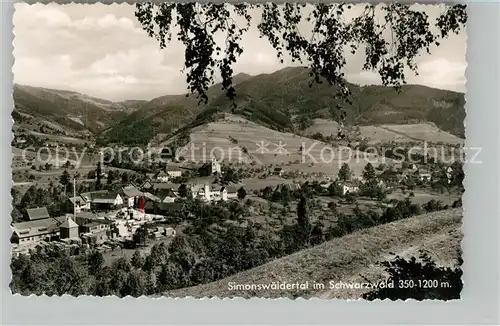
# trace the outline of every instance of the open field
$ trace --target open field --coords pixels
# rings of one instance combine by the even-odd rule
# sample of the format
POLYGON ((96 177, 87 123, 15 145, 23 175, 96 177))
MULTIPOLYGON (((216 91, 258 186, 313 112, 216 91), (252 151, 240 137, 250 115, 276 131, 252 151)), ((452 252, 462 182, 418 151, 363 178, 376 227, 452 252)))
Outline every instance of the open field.
MULTIPOLYGON (((440 129, 435 124, 429 123, 421 123, 417 124, 394 124, 372 125, 362 125, 354 129, 358 129, 357 136, 367 140, 369 144, 374 144, 388 142, 402 143, 423 142, 423 141, 435 143, 440 142, 451 145, 464 144, 464 140, 440 129)), ((311 135, 316 133, 320 133, 324 136, 336 135, 339 129, 338 123, 332 120, 320 119, 315 119, 313 125, 305 130, 305 135, 311 135)))
POLYGON ((405 143, 414 142, 415 140, 404 135, 394 132, 389 129, 385 128, 381 128, 380 126, 359 126, 360 137, 367 139, 369 144, 373 144, 387 142, 405 143))
POLYGON ((58 135, 46 134, 30 130, 28 133, 29 134, 36 136, 41 139, 44 139, 52 141, 56 141, 61 143, 76 144, 83 144, 89 142, 88 140, 77 138, 71 137, 58 135))
POLYGON ((334 147, 321 142, 289 133, 284 133, 264 127, 239 117, 228 114, 225 119, 199 126, 193 129, 190 137, 191 141, 186 147, 186 151, 181 154, 187 161, 209 161, 213 155, 222 161, 249 163, 253 162, 257 164, 270 165, 291 164, 288 169, 296 169, 306 172, 324 172, 328 174, 333 174, 337 172, 343 162, 347 162, 364 167, 368 161, 378 165, 380 159, 376 154, 360 153, 359 159, 354 150, 346 147, 334 147), (248 153, 243 152, 244 147, 248 153))
MULTIPOLYGON (((58 149, 50 148, 41 148, 37 151, 12 147, 13 163, 18 164, 14 167, 21 169, 26 169, 26 164, 22 164, 25 158, 29 160, 34 160, 32 163, 38 166, 41 163, 49 163, 53 165, 62 164, 69 160, 73 163, 79 162, 81 168, 84 168, 96 165, 99 159, 99 155, 88 151, 81 152, 71 149, 66 150, 63 148, 58 149)), ((31 163, 27 168, 31 168, 31 163)))
MULTIPOLYGON (((415 196, 410 200, 414 203, 420 205, 427 203, 431 200, 435 200, 443 202, 443 204, 447 205, 451 205, 452 203, 463 196, 460 194, 449 194, 445 192, 441 194, 428 192, 424 192, 423 190, 413 191, 415 196)), ((395 191, 392 193, 387 195, 387 199, 393 199, 402 200, 407 197, 408 197, 408 193, 404 194, 400 191, 395 191)))
POLYGON ((313 124, 313 125, 306 129, 305 132, 306 135, 312 135, 318 133, 322 134, 324 136, 332 136, 330 135, 336 136, 338 133, 339 129, 339 125, 336 121, 324 119, 314 119, 313 124))
POLYGON ((454 265, 462 237, 462 209, 458 208, 422 215, 358 231, 343 237, 335 239, 312 248, 304 250, 257 267, 208 284, 168 292, 166 295, 173 297, 192 296, 196 298, 205 297, 259 297, 276 298, 289 296, 309 298, 314 297, 348 299, 358 299, 365 289, 341 290, 328 290, 329 281, 356 282, 363 282, 360 273, 373 282, 384 279, 383 271, 376 267, 377 263, 390 257, 391 253, 407 255, 414 254, 420 249, 426 251, 441 265, 454 265), (325 284, 326 288, 322 290, 307 289, 293 292, 280 290, 245 291, 229 289, 228 283, 243 284, 268 284, 275 281, 293 283, 317 282, 325 284))
POLYGON ((410 138, 422 141, 432 142, 434 143, 438 142, 442 142, 448 144, 456 145, 458 144, 463 145, 465 141, 462 139, 440 129, 431 123, 422 123, 420 124, 400 124, 380 125, 380 127, 394 132, 400 134, 404 135, 410 138))

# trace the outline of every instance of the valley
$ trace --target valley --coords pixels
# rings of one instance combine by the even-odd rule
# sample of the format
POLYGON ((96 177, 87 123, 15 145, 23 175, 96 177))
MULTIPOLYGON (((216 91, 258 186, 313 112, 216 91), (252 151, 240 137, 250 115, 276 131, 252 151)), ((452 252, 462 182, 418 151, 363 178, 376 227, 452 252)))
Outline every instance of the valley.
MULTIPOLYGON (((15 255, 46 255, 60 246, 69 252, 86 281, 81 287, 87 293, 98 295, 241 296, 328 298, 354 299, 364 295, 367 291, 328 289, 317 291, 232 291, 227 284, 287 282, 362 282, 365 277, 376 283, 388 276, 379 265, 399 255, 410 258, 425 250, 439 266, 456 266, 460 243, 461 205, 463 173, 460 157, 463 146, 463 94, 407 84, 400 92, 388 87, 351 85, 354 103, 343 107, 347 118, 342 122, 329 89, 320 85, 309 88, 305 69, 296 67, 256 76, 241 74, 234 76, 237 95, 234 108, 217 84, 208 90, 209 102, 200 105, 193 95, 166 95, 147 101, 128 100, 113 102, 74 92, 16 85, 12 148, 13 243, 15 255), (106 287, 95 287, 96 271, 89 268, 92 259, 103 260, 99 268, 111 271, 100 280, 106 287), (46 208, 47 216, 42 222, 30 219, 28 211, 46 208), (74 237, 66 238, 62 219, 79 231, 74 237), (26 232, 34 232, 41 222, 51 233, 25 237, 26 232), (112 275, 126 269, 128 278, 117 283, 112 275), (443 155, 426 153, 424 145, 440 151, 443 155)), ((16 286, 20 292, 36 293, 42 290, 19 280, 16 286)), ((44 271, 57 262, 44 256, 37 267, 44 271)))

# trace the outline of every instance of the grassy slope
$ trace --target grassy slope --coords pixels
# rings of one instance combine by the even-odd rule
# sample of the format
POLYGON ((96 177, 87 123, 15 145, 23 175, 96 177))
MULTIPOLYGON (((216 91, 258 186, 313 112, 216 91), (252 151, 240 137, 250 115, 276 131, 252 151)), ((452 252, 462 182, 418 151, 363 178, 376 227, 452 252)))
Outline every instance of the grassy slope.
MULTIPOLYGON (((345 147, 333 147, 311 139, 290 133, 276 131, 232 114, 225 114, 223 118, 192 128, 190 134, 190 141, 186 146, 186 151, 180 154, 188 161, 210 161, 212 152, 220 160, 235 163, 248 163, 254 161, 257 165, 282 164, 290 164, 283 168, 287 171, 297 170, 304 172, 322 172, 334 175, 338 172, 342 163, 347 162, 352 170, 359 176, 367 161, 362 159, 357 160, 352 157, 353 151, 341 150, 345 147), (262 152, 259 146, 259 141, 265 141, 268 152, 262 152), (301 146, 309 153, 302 156, 299 151, 301 146), (313 162, 310 155, 318 162, 312 166, 308 163, 313 162), (283 147, 283 151, 277 150, 280 143, 283 147), (247 153, 243 152, 242 147, 247 148, 247 153), (231 138, 237 141, 237 144, 231 142, 231 138), (329 150, 322 151, 325 147, 329 150), (322 154, 325 160, 321 160, 322 154)), ((375 155, 367 153, 366 155, 373 164, 378 164, 375 155)))
MULTIPOLYGON (((203 123, 196 118, 203 112, 208 111, 213 100, 223 93, 220 84, 216 84, 210 88, 207 92, 209 99, 208 104, 199 104, 195 96, 191 95, 169 95, 156 98, 146 103, 141 104, 139 109, 123 119, 119 121, 110 128, 104 131, 99 140, 104 143, 111 142, 122 142, 130 145, 145 144, 149 142, 153 137, 159 133, 171 134, 184 126, 195 126, 203 123)), ((236 85, 252 77, 246 74, 238 74, 233 79, 236 85)))
POLYGON ((66 129, 77 130, 77 131, 87 129, 95 133, 100 131, 104 125, 121 118, 125 116, 126 106, 108 101, 90 97, 80 93, 58 90, 49 89, 20 85, 14 85, 13 95, 15 106, 15 111, 27 113, 37 118, 42 118, 60 125, 66 129), (85 126, 75 121, 70 118, 79 118, 84 122, 85 126))
POLYGON ((420 249, 425 250, 442 265, 455 265, 456 251, 459 247, 462 239, 462 209, 458 208, 422 215, 359 231, 351 234, 293 254, 244 272, 239 273, 218 281, 194 287, 181 289, 165 293, 169 296, 176 297, 192 296, 197 298, 206 296, 231 297, 261 297, 272 298, 301 296, 307 298, 311 297, 353 299, 358 299, 363 290, 328 290, 328 281, 363 282, 359 274, 365 275, 372 282, 383 279, 383 271, 374 264, 392 257, 390 253, 399 254, 403 256, 413 255, 420 249), (276 290, 265 290, 258 292, 228 290, 228 282, 234 282, 240 284, 258 284, 269 283, 274 281, 285 281, 290 283, 312 281, 325 283, 327 288, 323 290, 304 290, 299 292, 276 290))

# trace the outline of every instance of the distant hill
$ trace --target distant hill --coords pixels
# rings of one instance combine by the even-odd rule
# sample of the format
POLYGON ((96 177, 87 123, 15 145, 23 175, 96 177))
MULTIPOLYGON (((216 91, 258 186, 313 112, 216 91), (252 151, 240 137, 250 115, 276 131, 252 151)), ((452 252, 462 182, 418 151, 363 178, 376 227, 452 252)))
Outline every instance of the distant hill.
MULTIPOLYGON (((130 145, 147 144, 157 133, 172 133, 184 127, 188 124, 195 124, 201 114, 209 108, 213 100, 224 94, 220 83, 210 87, 207 93, 209 99, 209 103, 200 105, 198 100, 193 94, 175 95, 168 95, 156 98, 146 103, 143 103, 139 109, 116 123, 101 134, 100 139, 101 143, 116 142, 124 143, 130 145)), ((233 83, 237 85, 253 77, 244 73, 233 76, 233 83)), ((200 119, 198 125, 202 123, 200 119)))
MULTIPOLYGON (((339 112, 335 109, 337 102, 332 97, 334 89, 326 84, 314 84, 309 88, 309 71, 303 67, 288 67, 273 73, 254 76, 243 74, 235 76, 235 81, 237 96, 237 107, 234 113, 263 126, 280 131, 297 133, 314 125, 314 119, 325 119, 339 121, 339 112)), ((440 129, 463 139, 464 135, 465 102, 464 94, 445 90, 440 90, 418 85, 404 85, 399 93, 392 87, 376 86, 361 86, 349 84, 352 94, 353 105, 341 104, 347 112, 347 123, 359 125, 404 124, 433 123, 440 129)), ((183 127, 192 127, 214 120, 219 113, 232 111, 231 104, 219 84, 208 89, 209 104, 198 105, 195 96, 175 95, 160 97, 142 105, 141 108, 108 129, 100 138, 102 142, 122 142, 130 144, 145 144, 158 133, 172 133, 183 127)))
POLYGON ((13 91, 13 97, 15 106, 13 116, 17 123, 21 123, 22 117, 31 117, 45 121, 57 125, 53 128, 60 128, 75 131, 89 131, 92 133, 97 133, 104 129, 110 123, 123 118, 139 104, 138 101, 117 103, 93 97, 76 92, 35 87, 15 84, 13 91))

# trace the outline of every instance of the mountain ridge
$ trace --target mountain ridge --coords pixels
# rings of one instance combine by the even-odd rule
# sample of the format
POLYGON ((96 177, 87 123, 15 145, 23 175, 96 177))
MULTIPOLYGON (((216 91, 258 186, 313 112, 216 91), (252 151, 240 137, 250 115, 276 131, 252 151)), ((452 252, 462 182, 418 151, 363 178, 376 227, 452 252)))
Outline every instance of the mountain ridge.
POLYGON ((309 87, 309 72, 303 67, 288 67, 272 73, 253 76, 243 75, 244 79, 235 83, 236 95, 236 110, 218 83, 207 90, 209 100, 207 104, 198 105, 198 100, 192 95, 172 95, 154 99, 135 112, 131 116, 120 121, 100 138, 103 143, 122 141, 129 144, 145 144, 157 133, 173 134, 183 127, 195 126, 214 120, 219 113, 231 112, 275 130, 298 133, 312 125, 314 119, 321 118, 340 121, 341 112, 335 108, 340 104, 347 113, 346 123, 353 125, 402 124, 410 123, 432 122, 445 131, 464 138, 465 99, 463 93, 436 89, 420 85, 404 85, 398 93, 393 87, 377 86, 361 86, 348 83, 352 93, 352 106, 333 99, 332 88, 325 84, 314 84, 309 87), (132 136, 132 130, 136 130, 144 125, 150 125, 154 128, 132 136))
POLYGON ((207 104, 200 104, 197 98, 192 94, 167 95, 154 98, 149 101, 139 100, 129 100, 114 102, 71 91, 37 87, 15 84, 13 93, 15 105, 15 111, 46 119, 77 132, 88 131, 98 138, 100 144, 121 143, 128 145, 145 145, 158 134, 174 135, 178 132, 214 120, 223 112, 231 112, 269 128, 284 132, 301 133, 313 124, 315 119, 324 119, 340 122, 340 112, 335 109, 340 104, 347 113, 346 124, 351 125, 381 125, 386 124, 433 123, 440 129, 464 139, 465 98, 463 93, 446 90, 441 90, 421 85, 404 85, 398 93, 391 87, 372 85, 359 85, 348 83, 352 93, 352 106, 333 99, 331 87, 325 84, 314 84, 309 86, 310 79, 308 70, 303 67, 287 67, 276 72, 253 75, 241 73, 232 77, 237 93, 235 110, 219 83, 209 88, 207 92, 209 100, 207 104))

